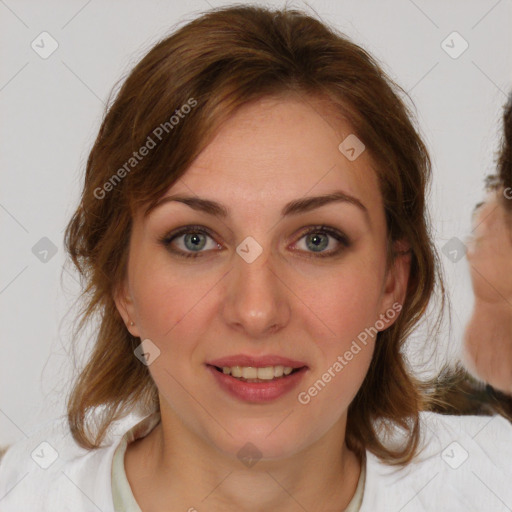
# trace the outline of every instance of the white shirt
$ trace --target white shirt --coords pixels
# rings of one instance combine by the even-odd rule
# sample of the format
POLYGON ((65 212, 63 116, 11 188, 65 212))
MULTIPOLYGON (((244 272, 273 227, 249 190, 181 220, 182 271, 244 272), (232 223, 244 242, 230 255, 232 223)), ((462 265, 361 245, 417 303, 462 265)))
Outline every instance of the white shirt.
MULTIPOLYGON (((445 416, 422 412, 423 449, 416 461, 403 468, 389 466, 368 452, 361 512, 418 512, 422 511, 449 512, 503 512, 512 510, 512 424, 500 416, 445 416)), ((112 435, 107 446, 93 451, 84 450, 75 444, 64 419, 17 443, 8 450, 0 464, 0 512, 89 512, 94 511, 115 512, 112 490, 112 465, 114 453, 130 429, 125 425, 112 435)), ((146 428, 156 417, 144 419, 146 428)))

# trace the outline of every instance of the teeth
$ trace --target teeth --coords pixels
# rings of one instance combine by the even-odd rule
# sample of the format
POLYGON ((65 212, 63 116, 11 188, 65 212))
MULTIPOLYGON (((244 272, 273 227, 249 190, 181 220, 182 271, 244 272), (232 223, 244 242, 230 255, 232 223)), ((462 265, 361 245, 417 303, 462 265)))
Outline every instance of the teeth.
POLYGON ((223 367, 222 372, 227 375, 237 378, 243 378, 249 380, 257 379, 262 380, 270 380, 291 374, 294 368, 290 367, 284 367, 280 365, 276 366, 270 366, 261 368, 236 366, 232 367, 223 367))
MULTIPOLYGON (((238 378, 242 377, 242 368, 238 366, 236 366, 231 368, 231 375, 238 378)), ((229 368, 228 369, 229 371, 229 368)))
MULTIPOLYGON (((242 370, 242 377, 245 379, 257 379, 258 377, 258 368, 250 367, 243 367, 242 370)), ((272 378, 273 376, 273 370, 272 372, 272 378)))

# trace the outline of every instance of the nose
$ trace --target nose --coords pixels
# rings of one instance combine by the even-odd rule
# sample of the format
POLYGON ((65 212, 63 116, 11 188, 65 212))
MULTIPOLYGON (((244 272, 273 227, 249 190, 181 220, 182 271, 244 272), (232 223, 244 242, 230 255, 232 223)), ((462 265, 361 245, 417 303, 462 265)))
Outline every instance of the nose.
POLYGON ((254 261, 249 263, 237 254, 235 257, 234 266, 227 276, 226 296, 223 302, 222 311, 223 318, 230 328, 242 333, 252 339, 261 339, 280 330, 288 324, 290 317, 290 311, 289 292, 282 279, 271 264, 271 257, 264 252, 254 261))

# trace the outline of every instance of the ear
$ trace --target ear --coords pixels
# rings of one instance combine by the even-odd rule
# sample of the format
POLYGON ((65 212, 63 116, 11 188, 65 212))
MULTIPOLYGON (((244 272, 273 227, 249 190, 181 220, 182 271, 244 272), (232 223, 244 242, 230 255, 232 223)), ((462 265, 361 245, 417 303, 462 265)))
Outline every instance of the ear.
POLYGON ((411 260, 411 252, 409 243, 403 240, 394 241, 391 253, 393 259, 390 263, 385 277, 381 301, 381 317, 387 317, 385 328, 380 330, 384 330, 390 327, 396 320, 405 300, 410 272, 411 260))
POLYGON ((128 330, 133 336, 140 337, 139 329, 135 321, 136 317, 133 299, 130 293, 127 281, 125 278, 114 290, 113 297, 116 307, 128 330))

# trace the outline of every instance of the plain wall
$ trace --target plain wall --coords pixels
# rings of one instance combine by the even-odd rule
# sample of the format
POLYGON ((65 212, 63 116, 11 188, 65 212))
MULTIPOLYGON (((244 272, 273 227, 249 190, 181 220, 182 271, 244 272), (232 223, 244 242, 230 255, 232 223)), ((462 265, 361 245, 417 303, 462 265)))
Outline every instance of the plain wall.
MULTIPOLYGON (((229 3, 211 0, 147 1, 12 1, 0 2, 0 167, 1 171, 0 206, 1 251, 0 256, 0 445, 13 442, 64 412, 64 402, 73 368, 70 352, 71 328, 79 286, 74 273, 64 269, 63 231, 77 203, 86 159, 100 125, 104 105, 113 86, 155 42, 205 9, 229 3), (58 48, 47 60, 40 57, 30 45, 45 30, 58 42, 58 48), (46 263, 40 260, 44 248, 49 249, 46 263), (51 258, 52 243, 58 251, 51 258)), ((377 58, 394 80, 408 92, 416 107, 419 125, 432 154, 434 177, 430 201, 436 245, 440 250, 452 305, 452 328, 444 327, 437 359, 428 363, 435 367, 458 353, 465 324, 472 308, 472 295, 466 258, 453 263, 441 250, 454 236, 463 241, 471 233, 470 218, 474 205, 483 197, 483 177, 492 171, 501 128, 501 109, 512 86, 512 2, 452 0, 327 1, 315 0, 308 3, 325 20, 343 31, 377 58), (453 58, 441 47, 444 40, 455 30, 470 44, 459 58, 453 58)), ((414 364, 423 363, 421 351, 412 350, 414 364)), ((421 349, 426 340, 421 330, 414 340, 421 349)), ((456 52, 462 40, 447 40, 456 52)), ((309 10, 304 3, 297 1, 288 4, 309 10)), ((283 2, 270 2, 266 5, 282 6, 283 2)))

